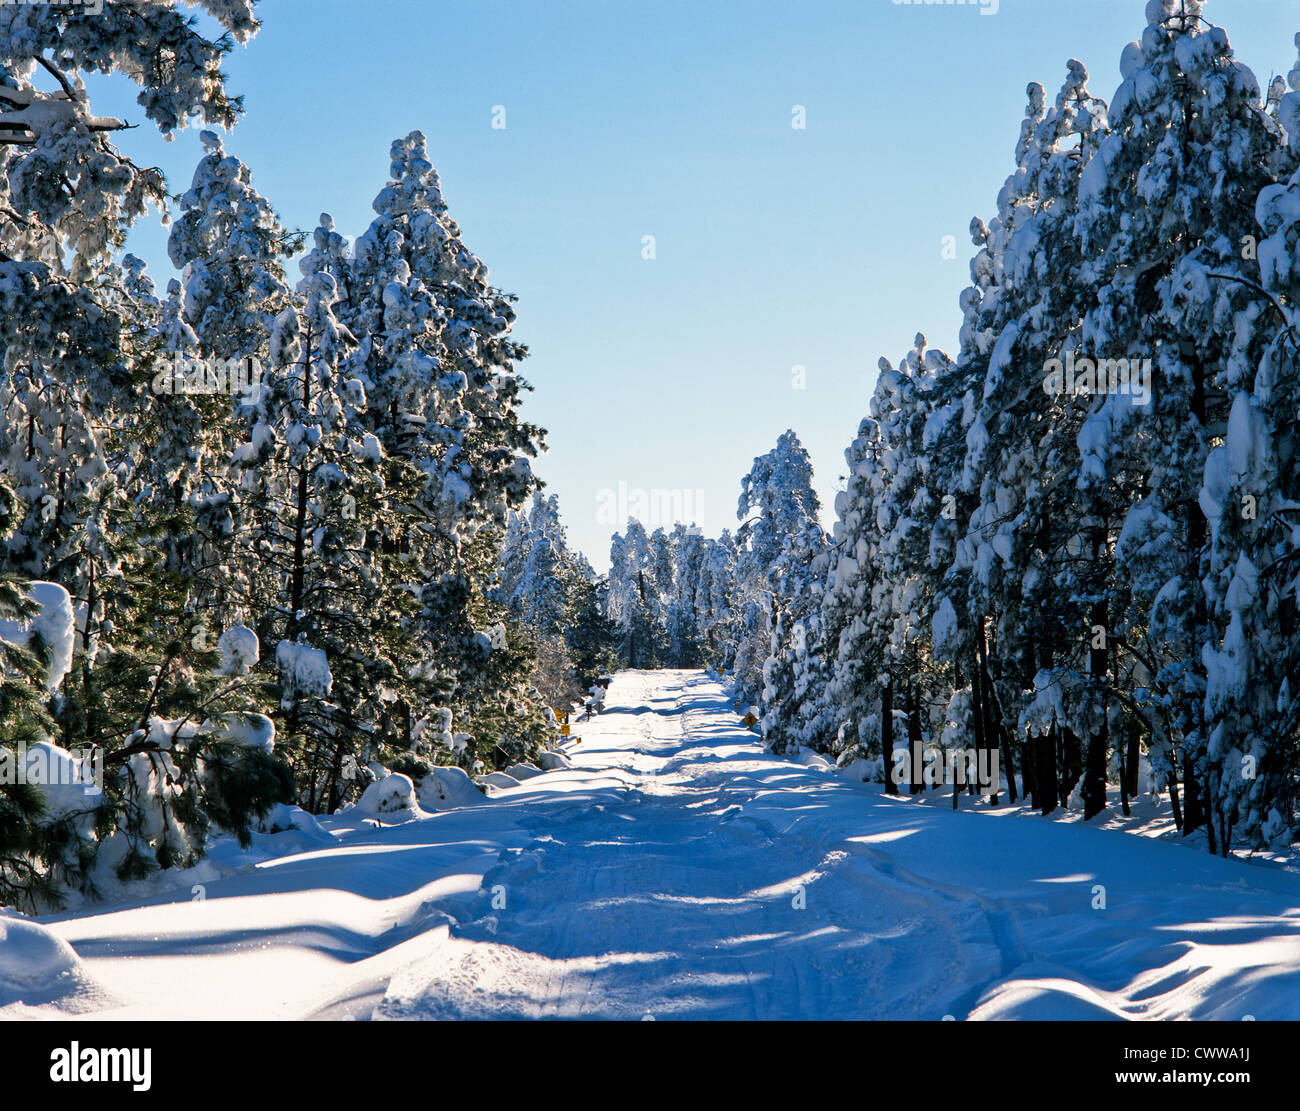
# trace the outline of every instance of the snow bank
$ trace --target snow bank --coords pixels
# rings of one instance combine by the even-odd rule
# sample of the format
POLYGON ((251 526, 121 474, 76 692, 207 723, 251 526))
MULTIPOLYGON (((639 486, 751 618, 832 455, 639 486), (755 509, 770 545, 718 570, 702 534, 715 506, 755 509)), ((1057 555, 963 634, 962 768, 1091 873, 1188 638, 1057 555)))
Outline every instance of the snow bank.
POLYGON ((36 985, 45 985, 72 974, 84 967, 72 947, 40 924, 17 917, 3 916, 0 920, 0 994, 4 994, 6 988, 29 988, 36 985))
POLYGON ((412 780, 404 774, 394 773, 369 785, 358 802, 347 809, 356 813, 370 815, 391 815, 408 813, 413 817, 420 810, 412 780))
POLYGON ((417 793, 419 803, 427 810, 439 811, 479 805, 487 801, 483 793, 478 789, 465 771, 458 767, 436 767, 419 782, 417 793))
POLYGON ((98 986, 70 944, 45 927, 0 907, 0 1014, 11 1018, 60 1017, 99 1009, 116 1002, 98 986))
POLYGON ((295 830, 326 840, 334 839, 313 815, 296 805, 275 804, 259 822, 257 828, 260 833, 270 835, 295 830))

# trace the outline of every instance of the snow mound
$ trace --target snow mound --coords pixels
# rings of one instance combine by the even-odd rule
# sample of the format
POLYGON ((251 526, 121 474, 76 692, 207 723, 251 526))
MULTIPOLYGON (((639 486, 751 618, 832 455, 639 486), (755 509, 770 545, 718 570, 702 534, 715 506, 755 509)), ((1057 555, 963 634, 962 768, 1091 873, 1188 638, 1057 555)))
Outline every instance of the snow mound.
POLYGON ((381 780, 370 784, 356 804, 354 809, 356 813, 372 815, 384 814, 388 815, 419 811, 419 807, 413 782, 408 776, 400 773, 394 773, 381 780))
POLYGON ((530 763, 518 763, 512 765, 506 769, 505 774, 521 782, 525 781, 538 775, 543 774, 543 769, 530 763))
POLYGON ((422 778, 417 789, 419 802, 425 809, 438 811, 479 805, 486 801, 485 797, 462 768, 452 766, 434 768, 431 773, 422 778))
POLYGON ((800 748, 788 754, 788 758, 793 762, 811 768, 827 771, 835 771, 835 764, 824 756, 809 749, 800 748))
POLYGON ((989 991, 969 1016, 970 1020, 1043 1020, 1106 1021, 1125 1020, 1128 1016, 1101 994, 1086 985, 1061 977, 1039 979, 1020 979, 1004 982, 989 991))
POLYGON ((295 805, 275 804, 258 823, 258 832, 265 834, 272 834, 296 830, 318 837, 323 840, 334 840, 328 832, 312 814, 295 805))
POLYGON ((72 947, 46 927, 0 908, 0 1017, 40 1017, 42 1008, 50 1007, 52 1013, 81 1013, 102 1007, 112 1002, 96 984, 72 947))
POLYGON ((851 782, 860 783, 872 781, 874 769, 871 761, 862 758, 858 758, 850 761, 838 769, 836 773, 839 777, 851 782))
POLYGON ((539 756, 538 760, 542 769, 546 771, 557 770, 572 767, 571 761, 561 752, 544 751, 539 756))
POLYGON ((6 917, 0 920, 0 991, 5 987, 25 987, 48 983, 81 967, 81 962, 70 945, 39 924, 19 919, 6 917))
POLYGON ((475 781, 482 785, 487 785, 503 789, 510 789, 520 786, 520 782, 512 776, 500 771, 495 771, 480 777, 475 781))

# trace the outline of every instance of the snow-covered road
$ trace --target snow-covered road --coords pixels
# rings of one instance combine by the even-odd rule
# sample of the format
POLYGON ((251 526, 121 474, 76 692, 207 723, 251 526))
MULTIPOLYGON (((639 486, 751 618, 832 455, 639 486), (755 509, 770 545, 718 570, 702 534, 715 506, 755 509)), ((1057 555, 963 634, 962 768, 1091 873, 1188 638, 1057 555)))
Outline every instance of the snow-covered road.
POLYGON ((108 1018, 456 1018, 460 1017, 685 1018, 1300 1018, 1300 882, 1294 872, 1212 859, 1184 848, 1127 835, 990 812, 958 813, 911 803, 762 752, 717 683, 700 672, 625 672, 615 677, 603 716, 575 727, 574 768, 547 772, 478 805, 380 829, 350 828, 325 843, 309 841, 206 887, 199 900, 182 888, 126 908, 90 908, 40 920, 79 957, 49 982, 6 985, 0 960, 0 1015, 80 1014, 108 1018))

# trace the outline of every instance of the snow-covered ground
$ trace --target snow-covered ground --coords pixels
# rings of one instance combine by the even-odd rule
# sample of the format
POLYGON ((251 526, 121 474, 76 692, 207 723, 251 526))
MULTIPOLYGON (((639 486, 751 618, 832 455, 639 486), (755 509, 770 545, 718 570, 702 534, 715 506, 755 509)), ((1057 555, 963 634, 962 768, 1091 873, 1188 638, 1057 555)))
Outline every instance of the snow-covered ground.
POLYGON ((739 721, 720 683, 698 672, 625 672, 615 677, 603 716, 577 725, 572 768, 547 771, 471 805, 378 827, 354 815, 324 820, 320 829, 258 837, 255 861, 201 886, 160 891, 129 905, 85 907, 38 921, 0 915, 0 1015, 6 1017, 305 1018, 611 1017, 616 1018, 1300 1018, 1300 875, 1286 868, 1213 859, 1153 839, 995 811, 960 813, 890 798, 814 767, 767 755, 739 721))

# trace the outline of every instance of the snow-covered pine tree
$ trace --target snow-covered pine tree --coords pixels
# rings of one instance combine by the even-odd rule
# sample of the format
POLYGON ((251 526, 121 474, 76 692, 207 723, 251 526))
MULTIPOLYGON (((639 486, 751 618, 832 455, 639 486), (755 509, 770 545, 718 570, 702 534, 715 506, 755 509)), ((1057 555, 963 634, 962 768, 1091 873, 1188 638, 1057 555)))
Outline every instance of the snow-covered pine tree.
MULTIPOLYGON (((1144 616, 1155 693, 1169 717, 1185 780, 1182 830, 1187 834, 1204 824, 1224 770, 1205 718, 1207 672, 1200 648, 1207 642, 1209 611, 1202 586, 1209 546, 1209 526, 1198 500, 1207 454, 1229 417, 1230 397, 1252 376, 1264 338, 1243 345, 1239 327, 1263 312, 1248 284, 1252 269, 1242 257, 1242 240, 1255 230, 1254 204, 1277 163, 1281 137, 1251 72, 1234 59, 1225 32, 1203 20, 1200 0, 1150 0, 1143 40, 1124 52, 1124 82, 1111 102, 1109 133, 1081 177, 1076 230, 1089 263, 1083 274, 1098 290, 1098 302, 1085 317, 1080 339, 1097 358, 1151 358, 1154 368, 1151 404, 1140 404, 1132 391, 1111 391, 1099 400, 1080 433, 1080 491, 1102 521, 1123 521, 1129 549, 1143 562, 1158 548, 1165 580, 1134 592, 1121 619, 1131 629, 1144 616)), ((1207 825, 1208 845, 1215 852, 1231 829, 1207 825)))
POLYGON ((335 317, 337 282, 310 254, 302 261, 303 277, 291 304, 277 318, 269 343, 269 364, 249 416, 248 440, 235 448, 231 463, 240 480, 248 540, 259 565, 253 580, 260 589, 245 603, 254 614, 260 641, 275 647, 284 748, 292 758, 304 807, 332 811, 359 785, 357 769, 391 745, 410 748, 412 723, 408 714, 390 715, 389 704, 412 683, 410 668, 419 657, 411 627, 419 607, 415 596, 402 586, 400 559, 377 550, 375 534, 383 531, 393 486, 414 485, 413 476, 387 461, 379 441, 364 427, 365 390, 347 370, 353 338, 335 317), (376 611, 390 615, 382 624, 372 619, 376 611))
POLYGON ((606 614, 616 630, 616 645, 620 657, 631 669, 656 667, 663 654, 663 630, 655 623, 655 614, 661 609, 657 591, 653 554, 650 538, 641 522, 633 518, 628 521, 625 534, 615 534, 611 540, 610 570, 606 614))
POLYGON ((239 103, 227 95, 219 62, 234 40, 245 41, 257 29, 251 3, 240 0, 207 5, 228 34, 211 41, 169 0, 149 0, 100 12, 74 6, 12 6, 0 14, 0 284, 4 291, 2 347, 5 377, 0 403, 0 457, 22 500, 22 519, 6 540, 8 566, 67 587, 82 616, 72 638, 71 671, 51 704, 58 741, 100 749, 108 775, 95 812, 76 815, 76 837, 44 864, 51 882, 91 884, 108 867, 126 875, 200 855, 210 819, 247 837, 248 822, 279 796, 283 784, 263 730, 252 746, 234 738, 227 712, 243 713, 251 707, 241 684, 210 674, 218 652, 194 648, 187 638, 195 620, 186 591, 158 561, 158 518, 145 497, 144 456, 165 421, 145 419, 151 361, 167 343, 166 314, 137 260, 127 257, 120 268, 110 257, 145 206, 165 203, 165 184, 156 170, 141 169, 108 141, 126 122, 94 115, 87 98, 84 75, 122 73, 140 86, 144 113, 168 136, 190 119, 230 126, 238 115, 239 103), (154 725, 169 710, 186 730, 180 740, 154 725))
MULTIPOLYGON (((937 372, 949 364, 945 354, 928 351, 925 336, 917 334, 914 347, 896 370, 883 363, 872 411, 887 446, 881 461, 880 487, 875 504, 875 524, 879 532, 877 589, 873 590, 867 620, 874 627, 873 638, 883 646, 878 666, 887 676, 892 711, 905 713, 912 794, 924 789, 921 768, 931 712, 929 687, 938 679, 929 663, 934 601, 927 588, 931 581, 925 573, 930 545, 929 523, 939 514, 941 503, 928 487, 930 464, 926 443, 927 429, 933 429, 931 392, 937 372)), ((941 689, 937 702, 946 708, 949 693, 941 689)), ((886 759, 886 776, 892 772, 886 759)))
POLYGON ((1294 527, 1300 507, 1300 487, 1297 483, 1295 415, 1300 405, 1294 370, 1300 355, 1300 173, 1300 61, 1270 100, 1289 140, 1279 159, 1282 179, 1263 188, 1255 210, 1262 234, 1256 252, 1249 249, 1255 239, 1243 239, 1243 256, 1258 255, 1259 288, 1250 287, 1249 256, 1232 274, 1256 294, 1248 311, 1237 314, 1236 357, 1243 363, 1222 442, 1208 452, 1199 500, 1210 530, 1208 569, 1204 579, 1210 613, 1208 642, 1203 650, 1207 673, 1208 762, 1214 789, 1211 805, 1221 851, 1228 852, 1234 835, 1254 850, 1294 839, 1300 752, 1300 708, 1293 693, 1300 670, 1300 650, 1295 637, 1300 551, 1294 527))
POLYGON ((698 639, 705 663, 721 673, 733 667, 733 631, 736 552, 734 540, 729 530, 724 530, 720 537, 705 539, 700 560, 699 576, 692 604, 698 639))
POLYGON ((678 668, 694 668, 700 665, 701 655, 700 634, 695 605, 705 556, 705 541, 699 529, 678 523, 670 536, 671 550, 672 581, 665 612, 666 635, 669 665, 678 668))
POLYGON ((535 493, 527 511, 512 512, 503 542, 497 581, 493 593, 511 612, 515 619, 544 636, 560 635, 564 630, 571 578, 576 571, 569 553, 556 497, 545 498, 539 491, 535 493))
POLYGON ((743 599, 740 635, 735 664, 737 690, 743 700, 762 703, 762 728, 768 743, 780 749, 794 737, 787 735, 798 715, 794 660, 806 650, 804 620, 819 608, 826 536, 819 522, 820 503, 812 486, 813 472, 809 456, 792 430, 786 431, 768 454, 758 457, 742 481, 737 516, 742 523, 738 532, 737 589, 743 599))
POLYGON ((487 593, 495 570, 500 530, 536 487, 529 461, 542 446, 543 432, 520 418, 519 402, 529 387, 513 368, 528 352, 509 335, 515 316, 509 297, 489 285, 487 268, 465 246, 447 210, 422 132, 414 132, 392 145, 390 179, 373 202, 377 217, 357 242, 354 260, 344 257, 341 238, 325 222, 315 236, 314 263, 340 280, 340 318, 359 342, 352 363, 369 400, 362 420, 390 459, 420 474, 423 485, 397 510, 405 521, 380 532, 379 543, 396 549, 409 564, 410 581, 418 584, 427 673, 477 746, 470 757, 498 765, 526 755, 545 731, 541 705, 530 703, 526 679, 532 664, 524 645, 508 637, 504 648, 483 650, 506 613, 487 593))
POLYGON ((504 535, 489 597, 506 607, 522 633, 534 639, 539 661, 531 679, 552 707, 562 711, 580 698, 593 681, 612 664, 612 633, 604 619, 595 575, 585 557, 569 548, 556 496, 545 497, 539 490, 526 511, 512 511, 504 535))
POLYGON ((822 622, 828 641, 832 636, 834 659, 827 696, 836 725, 833 751, 842 766, 879 757, 887 791, 893 794, 894 786, 888 776, 893 750, 892 686, 888 669, 884 665, 884 641, 869 618, 879 579, 880 533, 875 512, 884 484, 883 456, 886 450, 880 420, 894 371, 883 358, 869 416, 859 424, 857 436, 845 453, 848 470, 845 489, 836 495, 832 556, 822 610, 822 622))
MULTIPOLYGON (((1057 590, 1050 569, 1058 565, 1074 531, 1070 461, 1077 453, 1073 441, 1085 412, 1048 388, 1047 364, 1078 326, 1088 288, 1076 279, 1081 260, 1072 228, 1078 179, 1105 131, 1105 106, 1088 92, 1086 69, 1073 60, 1055 104, 1047 106, 1041 86, 1033 83, 1016 151, 1016 167, 999 194, 997 216, 987 225, 974 220, 971 235, 980 249, 972 263, 973 286, 963 294, 964 321, 958 377, 966 386, 959 423, 949 401, 936 443, 943 458, 959 437, 966 457, 932 536, 932 557, 943 559, 953 532, 942 518, 951 517, 957 537, 942 595, 955 608, 945 616, 937 649, 969 684, 964 700, 977 749, 1005 747, 1002 765, 1013 773, 1011 736, 1019 734, 1022 716, 1035 694, 1038 674, 1054 696, 1077 671, 1056 665, 1077 655, 1079 621, 1057 590)), ((1026 792, 1048 813, 1079 777, 1079 748, 1073 722, 1040 713, 1022 751, 1026 792)))

